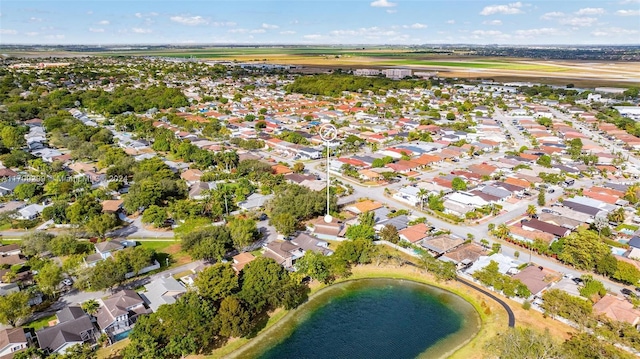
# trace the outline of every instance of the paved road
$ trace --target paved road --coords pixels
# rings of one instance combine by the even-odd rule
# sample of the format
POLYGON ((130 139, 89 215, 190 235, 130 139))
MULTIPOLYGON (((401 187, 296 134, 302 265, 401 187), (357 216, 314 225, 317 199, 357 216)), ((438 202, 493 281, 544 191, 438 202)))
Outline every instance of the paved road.
POLYGON ((489 297, 498 303, 506 310, 508 317, 508 326, 512 328, 515 326, 515 317, 514 313, 507 303, 490 292, 472 283, 461 278, 455 278, 460 283, 476 290, 480 292, 489 297))

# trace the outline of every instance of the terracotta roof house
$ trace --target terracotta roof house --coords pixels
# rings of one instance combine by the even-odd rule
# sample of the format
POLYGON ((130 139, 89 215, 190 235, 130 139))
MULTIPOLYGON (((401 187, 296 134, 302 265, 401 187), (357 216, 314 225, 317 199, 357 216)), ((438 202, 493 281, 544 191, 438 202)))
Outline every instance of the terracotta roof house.
POLYGON ((126 331, 132 328, 137 320, 138 316, 148 313, 145 303, 138 293, 133 290, 122 290, 103 300, 102 305, 96 314, 98 327, 106 334, 112 336, 126 331))
POLYGON ((284 175, 289 174, 294 172, 286 166, 279 164, 272 166, 272 170, 275 175, 283 174, 284 175))
POLYGON ((443 255, 443 254, 456 248, 464 243, 464 240, 461 238, 454 237, 447 235, 441 235, 436 237, 426 239, 421 242, 421 246, 426 249, 433 253, 437 256, 443 255))
POLYGON ((16 172, 8 168, 4 168, 0 169, 0 178, 3 178, 14 177, 18 175, 16 172))
POLYGON ((613 320, 624 322, 637 326, 640 322, 640 310, 635 309, 632 303, 623 298, 619 298, 615 296, 607 294, 599 301, 593 305, 593 312, 599 315, 603 315, 613 320))
POLYGON ((364 213, 375 210, 382 207, 382 204, 376 201, 369 200, 365 200, 365 201, 356 202, 356 203, 346 206, 345 209, 346 210, 353 213, 357 215, 358 214, 364 213))
POLYGON ((401 230, 398 233, 401 239, 407 241, 411 243, 415 243, 426 238, 430 230, 430 229, 427 225, 423 223, 418 223, 420 224, 413 225, 401 230))
POLYGON ((192 184, 199 181, 203 174, 201 170, 195 169, 188 169, 180 174, 180 177, 188 183, 188 184, 192 184))
POLYGON ((27 348, 27 340, 23 329, 19 327, 17 328, 12 328, 4 329, 0 330, 0 359, 8 359, 13 357, 13 353, 17 352, 23 349, 27 348))
POLYGON ((469 171, 480 175, 481 176, 491 176, 497 169, 497 167, 486 164, 479 164, 475 165, 472 165, 468 166, 469 171))
POLYGON ((254 255, 248 252, 243 252, 233 257, 233 262, 232 266, 235 271, 239 273, 245 266, 256 258, 254 255))
POLYGON ((63 354, 72 346, 89 342, 91 343, 95 342, 95 332, 93 324, 89 316, 78 306, 67 307, 57 313, 58 323, 57 325, 36 331, 36 334, 40 348, 49 353, 56 353, 63 354))

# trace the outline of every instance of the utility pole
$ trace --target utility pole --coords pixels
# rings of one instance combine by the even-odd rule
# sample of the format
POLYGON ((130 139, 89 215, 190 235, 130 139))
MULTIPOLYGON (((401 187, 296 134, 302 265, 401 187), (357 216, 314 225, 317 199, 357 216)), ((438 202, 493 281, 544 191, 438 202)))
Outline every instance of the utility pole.
POLYGON ((320 127, 318 132, 321 139, 325 141, 327 156, 326 164, 327 188, 327 193, 326 214, 324 218, 324 222, 328 223, 332 222, 332 217, 330 214, 330 174, 329 170, 330 150, 330 142, 334 140, 337 136, 337 129, 334 125, 330 124, 325 124, 320 127))

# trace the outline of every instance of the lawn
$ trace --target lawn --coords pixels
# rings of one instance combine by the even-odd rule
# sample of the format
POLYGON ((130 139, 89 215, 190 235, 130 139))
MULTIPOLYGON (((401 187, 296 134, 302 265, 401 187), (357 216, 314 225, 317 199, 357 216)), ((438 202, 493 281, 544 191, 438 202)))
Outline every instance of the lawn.
POLYGON ((530 71, 559 72, 569 70, 566 68, 557 66, 538 64, 533 64, 517 62, 500 62, 484 60, 486 61, 434 61, 414 59, 403 59, 399 60, 386 61, 388 65, 417 65, 424 66, 447 67, 474 69, 498 69, 507 70, 530 71))
POLYGON ((636 232, 640 227, 636 226, 637 225, 625 224, 621 224, 615 228, 617 230, 615 231, 620 231, 624 229, 625 229, 636 232))
POLYGON ((49 322, 56 319, 56 315, 52 313, 52 315, 45 317, 42 318, 24 325, 22 326, 25 328, 31 328, 35 330, 38 330, 48 326, 49 322))
POLYGON ((168 248, 177 243, 178 243, 178 241, 170 239, 168 240, 137 240, 137 242, 139 242, 142 247, 152 249, 156 251, 157 252, 166 252, 167 248, 168 248))
POLYGON ((97 349, 97 358, 99 359, 120 358, 120 351, 122 350, 129 344, 130 340, 128 338, 120 341, 110 346, 97 349))

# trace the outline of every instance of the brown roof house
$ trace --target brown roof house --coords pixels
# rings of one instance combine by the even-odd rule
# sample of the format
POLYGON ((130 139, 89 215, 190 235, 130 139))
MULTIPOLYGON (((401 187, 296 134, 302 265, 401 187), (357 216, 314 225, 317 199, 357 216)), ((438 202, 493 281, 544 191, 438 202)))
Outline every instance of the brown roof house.
POLYGON ((554 275, 556 273, 538 266, 529 266, 513 276, 512 278, 520 280, 530 291, 533 296, 539 296, 542 291, 543 291, 551 285, 554 279, 554 275))
POLYGON ((444 261, 453 262, 457 268, 465 268, 471 265, 482 256, 488 255, 484 248, 477 244, 472 242, 472 243, 463 244, 463 245, 456 248, 455 249, 443 254, 439 259, 444 261))
POLYGON ((147 314, 149 310, 145 307, 145 303, 138 293, 132 290, 122 290, 107 298, 102 300, 102 305, 96 315, 98 327, 112 338, 118 334, 126 332, 133 327, 139 315, 147 314))
POLYGON ((298 246, 294 244, 289 241, 272 241, 265 246, 264 257, 270 258, 274 260, 279 264, 286 268, 292 268, 296 260, 300 258, 304 255, 304 250, 298 246))
POLYGON ((121 199, 118 199, 114 200, 104 200, 102 203, 102 212, 105 213, 115 213, 119 211, 122 207, 124 201, 121 199))
POLYGON ((7 359, 12 358, 14 353, 23 349, 27 348, 27 340, 23 328, 12 328, 0 330, 0 359, 7 359))
POLYGON ((441 235, 436 237, 426 239, 421 242, 421 246, 426 249, 430 251, 435 257, 439 257, 445 253, 455 249, 464 243, 464 239, 455 237, 448 235, 441 235))
POLYGON ((623 298, 620 298, 607 294, 595 304, 593 306, 594 313, 605 316, 613 320, 624 322, 637 326, 640 322, 640 310, 635 309, 632 303, 623 298))
POLYGON ((319 217, 314 220, 310 221, 308 226, 316 237, 320 239, 331 240, 336 240, 339 236, 342 231, 343 227, 343 223, 335 218, 334 217, 330 223, 325 222, 324 217, 319 217))
POLYGON ((415 243, 426 238, 428 236, 430 229, 427 225, 423 223, 419 223, 408 227, 398 232, 400 239, 407 241, 411 243, 415 243))
POLYGON ((240 272, 247 264, 254 260, 255 260, 255 256, 252 254, 248 252, 243 252, 233 257, 233 262, 232 266, 233 268, 236 272, 240 272))
POLYGON ((36 331, 36 334, 40 348, 49 353, 56 353, 63 354, 72 346, 85 343, 95 343, 95 331, 94 326, 89 316, 78 306, 69 306, 56 313, 58 323, 54 326, 36 331))

